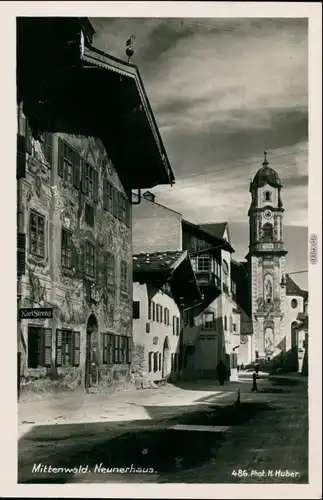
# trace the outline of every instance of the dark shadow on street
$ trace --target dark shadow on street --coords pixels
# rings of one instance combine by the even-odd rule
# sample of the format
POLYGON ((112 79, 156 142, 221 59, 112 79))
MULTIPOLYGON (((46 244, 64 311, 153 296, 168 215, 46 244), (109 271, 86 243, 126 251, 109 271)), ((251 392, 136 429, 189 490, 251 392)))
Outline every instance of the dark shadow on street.
MULTIPOLYGON (((29 433, 22 437, 19 443, 18 483, 57 483, 78 482, 73 472, 56 474, 32 473, 32 468, 35 463, 62 468, 78 467, 82 464, 89 466, 89 473, 98 464, 102 463, 104 467, 119 468, 133 467, 144 469, 154 469, 156 476, 155 482, 163 482, 163 474, 186 470, 209 462, 215 459, 225 437, 223 432, 212 432, 177 430, 169 427, 180 424, 185 425, 232 426, 242 425, 265 411, 275 411, 273 407, 260 403, 243 403, 236 405, 206 407, 181 407, 144 407, 152 419, 129 422, 114 422, 62 425, 40 426, 34 427, 29 433), (177 415, 168 415, 176 410, 181 412, 177 415)), ((107 474, 103 474, 101 483, 108 481, 107 474)), ((122 479, 127 483, 127 474, 123 474, 122 479)), ((137 482, 146 481, 139 475, 137 482)))

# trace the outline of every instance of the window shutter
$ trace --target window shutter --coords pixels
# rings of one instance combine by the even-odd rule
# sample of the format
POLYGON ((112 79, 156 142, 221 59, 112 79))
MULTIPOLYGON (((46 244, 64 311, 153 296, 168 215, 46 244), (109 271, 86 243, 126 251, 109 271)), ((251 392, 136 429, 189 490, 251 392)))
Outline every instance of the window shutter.
POLYGON ((155 373, 158 369, 158 352, 154 352, 153 357, 154 355, 154 371, 155 373))
POLYGON ((104 333, 101 333, 102 354, 102 362, 103 364, 107 364, 108 360, 108 334, 104 333))
POLYGON ((126 363, 129 364, 131 363, 132 357, 132 338, 128 337, 126 337, 126 363))
POLYGON ((153 352, 149 352, 148 357, 148 371, 151 372, 152 370, 152 360, 153 352))
POLYGON ((74 331, 73 334, 73 366, 75 366, 76 367, 80 365, 80 332, 78 331, 74 331))
POLYGON ((176 318, 176 335, 179 336, 180 332, 180 318, 176 318))
POLYGON ((148 320, 151 320, 151 314, 152 302, 148 300, 148 320))
POLYGON ((114 187, 112 187, 112 201, 113 205, 112 209, 114 217, 118 218, 119 197, 118 193, 120 192, 114 187))
POLYGON ((111 363, 111 364, 115 363, 115 340, 116 336, 114 334, 110 334, 109 341, 110 341, 109 354, 109 363, 111 363))
POLYGON ((44 155, 51 168, 52 166, 52 150, 53 134, 48 132, 45 132, 44 137, 44 155))
POLYGON ((99 175, 97 170, 93 169, 93 199, 95 203, 98 203, 99 199, 99 175))
POLYGON ((56 365, 57 367, 62 366, 62 331, 61 329, 57 329, 56 332, 56 365))
POLYGON ((58 138, 58 175, 62 177, 63 177, 64 173, 64 141, 60 138, 58 138))
POLYGON ((155 321, 156 315, 155 303, 154 302, 150 303, 152 304, 152 320, 155 321))
POLYGON ((159 358, 159 372, 161 369, 161 363, 162 357, 161 353, 158 354, 159 358))
POLYGON ((109 184, 107 180, 105 179, 104 178, 103 187, 103 206, 104 210, 109 211, 110 211, 109 196, 108 197, 109 193, 108 191, 109 189, 109 184))
POLYGON ((133 304, 133 319, 139 319, 140 317, 140 302, 138 301, 134 301, 133 304))
POLYGON ((176 331, 175 333, 175 316, 173 316, 173 333, 175 336, 176 331))
POLYGON ((31 141, 32 135, 28 120, 26 117, 25 124, 25 151, 29 154, 31 155, 32 153, 32 139, 31 141))
POLYGON ((74 151, 73 152, 73 159, 72 157, 73 165, 73 184, 75 188, 79 189, 80 187, 80 156, 78 152, 74 151))
POLYGON ((17 134, 17 159, 16 174, 16 178, 18 179, 23 178, 25 177, 26 169, 26 150, 25 137, 21 135, 17 134))
POLYGON ((25 274, 26 253, 26 235, 23 233, 18 233, 17 236, 17 275, 20 276, 24 274, 25 274))
POLYGON ((43 328, 42 332, 43 338, 43 366, 46 367, 51 367, 51 363, 52 345, 52 329, 50 328, 43 328))

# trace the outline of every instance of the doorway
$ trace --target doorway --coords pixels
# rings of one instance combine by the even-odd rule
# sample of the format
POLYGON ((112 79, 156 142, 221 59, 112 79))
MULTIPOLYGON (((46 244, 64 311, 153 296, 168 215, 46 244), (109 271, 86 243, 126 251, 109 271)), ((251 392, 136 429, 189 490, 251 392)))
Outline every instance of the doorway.
POLYGON ((87 323, 86 336, 86 349, 85 372, 85 389, 87 390, 98 382, 98 369, 99 365, 98 352, 98 343, 97 339, 98 325, 97 320, 94 314, 91 314, 89 318, 87 323))
POLYGON ((169 341, 168 337, 166 337, 164 342, 163 349, 163 357, 162 374, 162 378, 164 378, 168 375, 169 371, 169 362, 170 356, 169 341))

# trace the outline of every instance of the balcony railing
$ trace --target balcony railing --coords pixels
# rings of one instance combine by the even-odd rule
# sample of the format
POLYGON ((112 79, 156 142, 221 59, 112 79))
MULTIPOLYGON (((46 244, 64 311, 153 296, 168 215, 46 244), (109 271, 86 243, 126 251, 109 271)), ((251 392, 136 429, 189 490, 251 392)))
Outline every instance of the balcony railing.
POLYGON ((200 286, 215 286, 219 288, 220 290, 221 286, 221 283, 220 278, 210 271, 196 271, 196 277, 197 281, 200 286))

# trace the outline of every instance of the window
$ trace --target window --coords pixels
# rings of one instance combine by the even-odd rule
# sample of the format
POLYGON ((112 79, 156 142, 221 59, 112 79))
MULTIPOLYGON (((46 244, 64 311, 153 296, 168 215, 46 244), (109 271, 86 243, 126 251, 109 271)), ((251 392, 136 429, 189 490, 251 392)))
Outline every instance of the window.
POLYGON ((123 261, 121 261, 121 284, 120 284, 122 292, 128 292, 128 266, 127 262, 123 261))
POLYGON ((151 320, 152 318, 152 303, 149 299, 148 301, 148 320, 151 320))
POLYGON ((210 271, 211 269, 211 258, 209 254, 202 253, 204 254, 201 254, 196 257, 196 271, 210 271))
POLYGON ((271 193, 269 191, 265 191, 267 192, 264 192, 264 201, 269 201, 270 203, 271 199, 271 193))
POLYGON ((153 371, 156 372, 158 371, 158 352, 154 352, 153 355, 153 371))
POLYGON ((106 280, 106 284, 110 285, 114 285, 115 283, 115 259, 114 255, 108 252, 106 252, 105 259, 105 271, 106 277, 105 275, 106 280))
POLYGON ((271 224, 267 223, 263 225, 263 239, 267 241, 271 241, 273 238, 273 227, 271 224))
POLYGON ((156 317, 156 311, 155 304, 152 300, 151 305, 151 317, 152 321, 155 321, 156 317))
POLYGON ((43 141, 43 147, 44 155, 46 159, 50 166, 52 165, 52 146, 53 134, 45 131, 42 137, 43 141))
POLYGON ((162 357, 161 353, 158 353, 158 370, 161 371, 162 365, 162 357))
MULTIPOLYGON (((66 142, 59 138, 58 147, 58 173, 64 180, 70 184, 72 184, 77 188, 79 188, 80 182, 80 167, 81 159, 80 155, 69 146, 66 142)), ((52 154, 49 151, 48 154, 52 154)), ((45 144, 46 147, 46 141, 45 144)))
POLYGON ((153 354, 154 354, 153 352, 149 352, 148 355, 148 371, 151 372, 152 372, 152 368, 153 354))
POLYGON ((174 316, 173 317, 173 335, 174 335, 178 336, 180 332, 180 321, 178 317, 174 316))
POLYGON ((52 329, 48 328, 44 328, 36 326, 28 326, 28 368, 51 367, 52 347, 52 329))
POLYGON ((227 331, 228 327, 227 321, 227 317, 225 314, 224 319, 224 330, 227 331))
POLYGON ((69 269, 73 268, 72 267, 72 233, 66 229, 62 229, 61 234, 61 263, 62 267, 69 269))
POLYGON ((80 332, 64 329, 56 329, 56 366, 79 366, 80 360, 80 332))
POLYGON ((232 327, 233 332, 236 332, 237 331, 236 327, 236 323, 234 323, 233 322, 232 327))
POLYGON ((123 353, 121 336, 120 335, 116 335, 114 339, 114 363, 117 364, 122 364, 123 360, 123 353))
POLYGON ((85 216, 84 216, 86 224, 92 227, 94 227, 94 206, 93 206, 88 203, 86 203, 85 206, 85 216))
POLYGON ((214 329, 215 327, 215 322, 214 313, 210 312, 211 313, 204 313, 203 316, 203 329, 207 330, 210 329, 214 329))
POLYGON ((229 278, 229 268, 228 264, 224 259, 222 263, 223 271, 223 288, 226 293, 229 294, 229 283, 230 285, 229 278))
POLYGON ((131 364, 132 339, 126 336, 116 335, 108 333, 102 333, 102 364, 131 364))
POLYGON ((291 306, 293 309, 297 308, 298 304, 297 298, 296 300, 295 298, 291 300, 291 306))
POLYGON ((179 354, 177 353, 172 353, 171 358, 171 371, 174 372, 178 371, 179 369, 179 354))
POLYGON ((102 363, 105 364, 113 364, 114 347, 114 343, 115 335, 107 333, 103 333, 102 336, 103 337, 102 342, 102 363))
POLYGON ((166 308, 164 308, 164 324, 167 325, 167 315, 168 309, 166 308))
POLYGON ((133 301, 133 319, 139 319, 140 317, 140 301, 133 301))
POLYGON ((164 307, 160 306, 160 323, 163 323, 163 308, 164 307))
POLYGON ((113 213, 113 191, 114 189, 111 183, 106 180, 105 179, 104 186, 103 203, 104 209, 110 213, 113 213))
POLYGON ((93 278, 95 277, 95 249, 93 244, 86 240, 85 245, 85 272, 86 276, 93 278))
POLYGON ((45 240, 44 231, 45 217, 33 211, 30 211, 30 253, 39 257, 44 257, 45 253, 45 240))
POLYGON ((160 308, 159 304, 156 304, 156 322, 159 322, 159 314, 160 308))
POLYGON ((232 293, 235 297, 236 293, 236 283, 232 281, 231 282, 231 287, 232 293))

